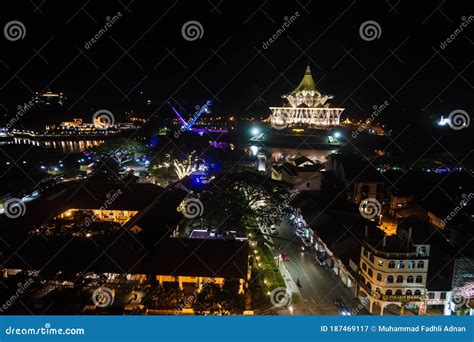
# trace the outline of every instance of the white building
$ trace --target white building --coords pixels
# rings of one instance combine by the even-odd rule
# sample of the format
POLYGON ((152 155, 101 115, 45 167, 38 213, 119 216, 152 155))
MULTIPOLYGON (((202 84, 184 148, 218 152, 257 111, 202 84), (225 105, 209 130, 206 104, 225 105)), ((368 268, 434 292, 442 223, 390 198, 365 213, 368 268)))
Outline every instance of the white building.
POLYGON ((345 108, 331 108, 327 102, 334 97, 331 95, 326 95, 317 90, 311 72, 309 65, 308 65, 304 76, 298 87, 288 94, 281 96, 289 101, 289 105, 281 107, 269 107, 272 111, 271 121, 272 127, 279 129, 285 128, 289 126, 301 126, 324 127, 339 125, 340 121, 340 116, 345 108))

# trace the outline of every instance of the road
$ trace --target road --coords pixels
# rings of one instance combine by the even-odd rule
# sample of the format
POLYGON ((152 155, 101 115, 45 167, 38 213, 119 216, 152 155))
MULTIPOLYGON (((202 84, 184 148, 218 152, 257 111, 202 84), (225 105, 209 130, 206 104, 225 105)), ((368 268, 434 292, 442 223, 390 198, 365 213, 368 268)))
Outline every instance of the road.
POLYGON ((342 298, 348 309, 359 314, 368 314, 365 309, 361 310, 357 308, 358 302, 354 299, 350 291, 331 270, 318 264, 314 258, 315 255, 313 250, 309 251, 308 247, 303 253, 301 248, 303 244, 301 240, 294 232, 295 231, 285 219, 279 227, 277 227, 278 235, 273 235, 272 238, 275 245, 275 255, 280 251, 287 251, 290 261, 283 261, 295 284, 299 278, 301 286, 299 288, 302 298, 301 303, 294 304, 294 314, 313 315, 339 315, 341 314, 334 304, 334 298, 342 298))

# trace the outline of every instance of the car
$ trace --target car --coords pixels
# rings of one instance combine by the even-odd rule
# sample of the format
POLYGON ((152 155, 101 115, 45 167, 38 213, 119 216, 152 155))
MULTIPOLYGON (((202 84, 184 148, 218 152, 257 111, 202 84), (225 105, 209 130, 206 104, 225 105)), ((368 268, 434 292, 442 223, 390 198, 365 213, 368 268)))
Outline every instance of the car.
POLYGON ((301 228, 297 228, 296 230, 296 234, 300 236, 302 236, 304 234, 304 230, 301 228))
POLYGON ((283 252, 281 255, 284 261, 289 261, 290 259, 287 252, 283 252))
POLYGON ((342 315, 346 316, 351 315, 351 314, 347 307, 342 299, 343 298, 335 298, 334 300, 334 304, 338 310, 339 310, 342 315))
POLYGON ((269 229, 272 235, 277 235, 278 233, 278 232, 275 226, 273 224, 269 229))
POLYGON ((318 263, 321 266, 325 266, 325 261, 323 257, 319 255, 316 255, 315 259, 318 263))
POLYGON ((307 238, 303 239, 302 239, 304 246, 308 247, 312 246, 311 240, 307 238))

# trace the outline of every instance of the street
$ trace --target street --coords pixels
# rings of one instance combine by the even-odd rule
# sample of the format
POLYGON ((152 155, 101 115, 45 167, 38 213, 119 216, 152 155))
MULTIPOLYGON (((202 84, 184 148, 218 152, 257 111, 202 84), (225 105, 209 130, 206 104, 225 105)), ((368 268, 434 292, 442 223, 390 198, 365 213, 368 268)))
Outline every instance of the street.
POLYGON ((278 255, 278 251, 283 251, 288 253, 289 261, 280 261, 285 264, 294 283, 300 282, 299 290, 302 296, 301 302, 293 305, 295 315, 301 314, 324 315, 339 315, 341 314, 334 304, 334 298, 341 298, 349 310, 357 314, 367 314, 366 310, 357 309, 358 303, 353 297, 350 291, 331 270, 318 264, 314 259, 315 253, 307 247, 302 251, 303 244, 300 238, 295 234, 294 230, 288 221, 283 220, 281 224, 277 227, 278 235, 273 235, 272 238, 275 245, 274 253, 278 255))

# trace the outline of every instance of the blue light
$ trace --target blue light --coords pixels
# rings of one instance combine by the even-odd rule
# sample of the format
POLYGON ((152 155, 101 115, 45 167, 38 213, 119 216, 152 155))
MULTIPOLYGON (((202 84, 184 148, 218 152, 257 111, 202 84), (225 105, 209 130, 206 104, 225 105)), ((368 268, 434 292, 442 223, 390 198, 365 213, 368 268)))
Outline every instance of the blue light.
POLYGON ((342 135, 340 132, 336 132, 333 134, 334 138, 338 138, 337 139, 341 137, 342 135))
POLYGON ((254 135, 258 135, 260 133, 260 129, 258 127, 254 127, 253 129, 252 127, 251 134, 254 135))

